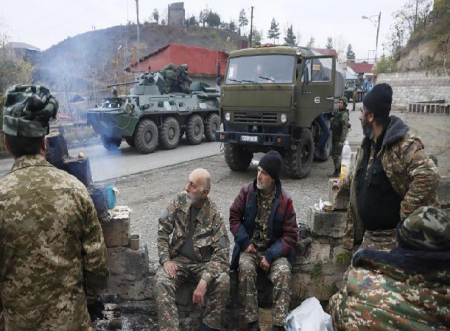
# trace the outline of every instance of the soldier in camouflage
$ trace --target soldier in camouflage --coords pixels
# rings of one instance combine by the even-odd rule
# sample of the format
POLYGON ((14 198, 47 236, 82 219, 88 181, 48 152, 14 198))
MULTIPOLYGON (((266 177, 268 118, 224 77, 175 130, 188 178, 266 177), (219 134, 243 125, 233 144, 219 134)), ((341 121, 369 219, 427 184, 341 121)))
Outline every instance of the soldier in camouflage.
POLYGON ((178 67, 171 63, 165 67, 160 73, 164 77, 166 85, 166 93, 181 92, 188 94, 192 92, 190 88, 190 85, 192 82, 191 78, 187 76, 188 68, 187 64, 183 64, 178 67))
POLYGON ((279 178, 282 162, 280 154, 275 151, 270 151, 259 162, 257 179, 244 186, 230 208, 230 228, 235 238, 235 244, 231 264, 231 270, 239 269, 239 289, 240 299, 244 307, 244 313, 247 330, 254 331, 259 330, 258 319, 258 292, 256 286, 258 270, 264 271, 273 285, 273 331, 284 330, 285 319, 289 311, 291 288, 291 273, 294 257, 294 250, 297 240, 297 229, 296 216, 291 199, 282 188, 279 178))
POLYGON ((395 244, 395 228, 399 222, 421 206, 432 206, 439 207, 437 192, 439 184, 439 176, 436 165, 424 150, 424 146, 419 137, 415 136, 401 119, 395 116, 389 116, 392 102, 392 88, 387 84, 377 84, 364 98, 360 118, 365 137, 361 147, 356 156, 356 162, 342 182, 335 185, 339 188, 338 194, 350 194, 346 228, 344 238, 344 248, 353 252, 354 246, 362 243, 362 248, 371 248, 389 251, 395 244))
POLYGON ((330 310, 334 331, 347 330, 402 330, 406 331, 421 330, 450 330, 450 293, 449 289, 450 269, 450 217, 442 211, 433 207, 420 207, 397 226, 397 246, 389 252, 369 249, 363 249, 354 254, 352 263, 354 267, 349 273, 348 280, 344 288, 330 299, 330 310))
POLYGON ((339 177, 341 170, 341 163, 342 159, 341 155, 345 140, 348 133, 349 127, 349 112, 347 108, 348 101, 346 97, 342 97, 339 101, 339 109, 335 111, 331 120, 332 142, 332 148, 331 155, 334 163, 334 167, 335 171, 328 177, 339 177))
POLYGON ((87 296, 96 296, 101 288, 105 286, 108 275, 106 252, 102 232, 93 203, 84 185, 71 175, 54 167, 45 160, 45 136, 48 132, 50 119, 55 118, 58 108, 58 102, 44 86, 16 85, 6 91, 3 119, 3 128, 7 149, 14 156, 15 161, 11 171, 0 180, 0 301, 4 314, 7 331, 39 331, 58 330, 77 331, 88 330, 91 326, 90 318, 87 310, 87 296))
POLYGON ((221 317, 229 292, 229 276, 227 272, 229 259, 229 240, 223 220, 215 205, 208 196, 210 189, 210 174, 204 169, 196 169, 190 175, 186 191, 178 195, 175 199, 163 212, 159 220, 158 237, 158 253, 161 266, 157 272, 155 289, 158 320, 160 331, 170 331, 179 330, 179 322, 176 301, 177 289, 186 281, 193 280, 198 284, 193 295, 193 303, 202 307, 206 305, 201 331, 219 330, 221 326, 221 317), (204 296, 208 292, 209 300, 204 296))

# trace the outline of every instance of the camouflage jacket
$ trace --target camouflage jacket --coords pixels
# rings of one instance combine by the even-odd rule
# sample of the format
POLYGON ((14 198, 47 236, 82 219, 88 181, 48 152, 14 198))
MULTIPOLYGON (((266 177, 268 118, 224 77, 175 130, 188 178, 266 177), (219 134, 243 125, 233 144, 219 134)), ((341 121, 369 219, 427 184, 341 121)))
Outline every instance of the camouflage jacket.
MULTIPOLYGON (((381 159, 383 168, 393 188, 402 199, 400 213, 400 219, 404 218, 421 206, 432 206, 439 207, 437 192, 440 178, 436 165, 424 150, 424 146, 419 137, 410 132, 409 128, 402 120, 392 115, 381 148, 377 156, 381 159)), ((347 217, 346 233, 344 237, 344 247, 351 251, 354 244, 361 242, 364 229, 357 210, 356 197, 356 173, 364 158, 363 149, 359 148, 356 157, 356 162, 342 182, 340 193, 350 193, 350 202, 347 217)))
POLYGON ((6 323, 6 330, 34 331, 39 330, 71 331, 86 330, 90 323, 86 305, 86 293, 94 295, 105 285, 109 274, 106 257, 106 251, 102 232, 93 203, 84 185, 71 175, 52 166, 41 155, 20 157, 16 160, 12 169, 0 182, 0 301, 3 306, 6 323))
POLYGON ((349 272, 347 284, 342 291, 331 298, 330 303, 330 312, 332 316, 334 330, 402 330, 406 331, 421 330, 442 330, 450 328, 450 252, 428 252, 395 248, 388 252, 381 252, 374 250, 366 249, 358 251, 353 258, 353 269, 349 272))
POLYGON ((344 142, 347 136, 349 129, 349 113, 348 109, 342 109, 344 110, 339 110, 335 111, 331 120, 331 128, 333 140, 344 142))
MULTIPOLYGON (((199 212, 195 221, 196 223, 193 239, 194 253, 198 261, 209 263, 201 278, 209 284, 211 280, 216 278, 223 272, 227 272, 229 260, 229 241, 224 222, 214 203, 208 197, 199 212)), ((158 248, 159 260, 161 264, 178 256, 180 250, 187 238, 189 233, 189 218, 190 204, 186 202, 187 193, 181 192, 175 199, 163 212, 159 219, 158 236, 158 248), (172 234, 172 238, 169 244, 169 238, 172 234)))

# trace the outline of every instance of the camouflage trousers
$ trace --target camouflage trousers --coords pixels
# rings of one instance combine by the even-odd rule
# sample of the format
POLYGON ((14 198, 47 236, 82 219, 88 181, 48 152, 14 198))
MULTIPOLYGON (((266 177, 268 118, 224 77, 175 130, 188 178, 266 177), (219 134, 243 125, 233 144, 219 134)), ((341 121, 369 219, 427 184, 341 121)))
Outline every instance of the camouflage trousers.
MULTIPOLYGON (((240 254, 239 267, 239 294, 241 302, 244 307, 245 322, 250 323, 258 320, 258 293, 256 284, 257 280, 257 268, 259 268, 260 263, 266 252, 257 252, 256 254, 244 253, 240 254)), ((291 266, 287 259, 283 257, 273 262, 268 273, 268 278, 273 285, 273 307, 272 311, 273 319, 273 325, 280 326, 284 326, 286 318, 289 312, 289 308, 291 293, 291 266)))
POLYGON ((333 160, 335 168, 335 170, 341 170, 342 154, 343 147, 340 146, 340 142, 338 139, 334 139, 333 137, 332 143, 332 147, 331 156, 333 160))
MULTIPOLYGON (((174 279, 168 276, 162 267, 159 268, 156 275, 155 294, 159 328, 160 331, 172 331, 179 330, 179 326, 178 309, 176 303, 176 296, 177 290, 181 285, 187 281, 192 281, 199 282, 203 273, 207 266, 207 263, 194 261, 180 256, 173 259, 177 264, 177 277, 174 279)), ((222 273, 217 279, 213 279, 208 286, 205 299, 206 307, 204 312, 203 323, 212 328, 216 329, 220 329, 221 325, 221 317, 229 294, 230 282, 228 273, 222 273)))
POLYGON ((396 243, 396 229, 389 229, 391 230, 366 231, 364 235, 362 243, 359 249, 371 249, 388 252, 395 247, 396 243))

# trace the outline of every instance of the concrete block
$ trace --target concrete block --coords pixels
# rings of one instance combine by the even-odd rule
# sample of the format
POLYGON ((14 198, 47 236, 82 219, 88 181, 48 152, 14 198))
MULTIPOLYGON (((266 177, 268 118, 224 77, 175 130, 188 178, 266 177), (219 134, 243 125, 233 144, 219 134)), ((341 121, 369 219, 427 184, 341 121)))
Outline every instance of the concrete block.
POLYGON ((102 228, 105 241, 106 248, 125 246, 129 246, 130 230, 130 214, 128 213, 117 217, 112 217, 106 220, 102 219, 100 223, 102 228))
POLYGON ((102 293, 102 295, 119 295, 122 299, 127 300, 139 300, 154 299, 153 288, 154 282, 153 278, 149 277, 144 278, 136 280, 131 280, 124 276, 126 275, 112 275, 108 278, 107 287, 102 293))
POLYGON ((312 224, 312 236, 320 236, 336 238, 342 238, 344 234, 346 221, 346 212, 341 212, 337 211, 331 212, 324 212, 318 211, 313 207, 309 207, 308 212, 309 224, 312 224))
POLYGON ((59 169, 65 170, 64 162, 69 158, 67 143, 64 137, 61 133, 57 132, 53 132, 46 136, 45 144, 46 142, 46 159, 49 163, 53 165, 59 169))
POLYGON ((310 248, 309 257, 307 258, 307 262, 311 264, 314 264, 320 262, 325 263, 329 261, 330 261, 331 255, 331 245, 329 244, 323 244, 317 241, 313 241, 310 248))
POLYGON ((330 178, 328 185, 328 192, 329 196, 328 199, 332 204, 334 208, 334 210, 346 210, 348 206, 349 200, 349 192, 346 193, 348 194, 343 194, 341 191, 338 195, 338 189, 333 189, 333 184, 334 180, 330 178))
POLYGON ((145 278, 150 275, 149 266, 149 262, 147 246, 145 245, 138 250, 133 250, 127 247, 117 247, 108 249, 108 261, 111 276, 120 275, 126 279, 131 281, 145 278))
POLYGON ((450 207, 450 177, 441 176, 440 183, 438 190, 438 196, 441 207, 446 208, 450 207))
POLYGON ((74 176, 79 180, 87 187, 92 184, 92 177, 90 167, 89 159, 86 157, 78 158, 71 158, 67 159, 64 163, 65 168, 68 173, 74 176))
POLYGON ((104 221, 109 221, 109 216, 107 208, 106 189, 104 186, 96 185, 97 184, 92 184, 88 187, 88 191, 94 203, 95 209, 96 209, 99 220, 104 221))

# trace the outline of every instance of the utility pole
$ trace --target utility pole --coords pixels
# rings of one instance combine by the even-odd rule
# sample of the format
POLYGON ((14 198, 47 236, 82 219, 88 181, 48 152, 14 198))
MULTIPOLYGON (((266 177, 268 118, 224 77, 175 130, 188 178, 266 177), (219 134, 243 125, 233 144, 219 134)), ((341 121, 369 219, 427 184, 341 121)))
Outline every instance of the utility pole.
POLYGON ((376 42, 375 59, 375 64, 377 61, 377 53, 378 43, 379 33, 381 17, 381 12, 379 12, 378 23, 377 29, 376 42))
POLYGON ((418 1, 420 0, 416 0, 416 11, 415 15, 414 28, 414 32, 416 31, 416 27, 418 14, 418 1))
POLYGON ((138 64, 138 73, 140 77, 141 68, 140 67, 140 43, 139 26, 139 0, 136 0, 136 4, 137 20, 137 46, 138 60, 137 58, 138 64))
POLYGON ((255 7, 251 6, 251 19, 250 30, 249 45, 251 49, 252 45, 252 40, 253 38, 252 39, 253 32, 252 34, 253 30, 253 8, 255 7))

